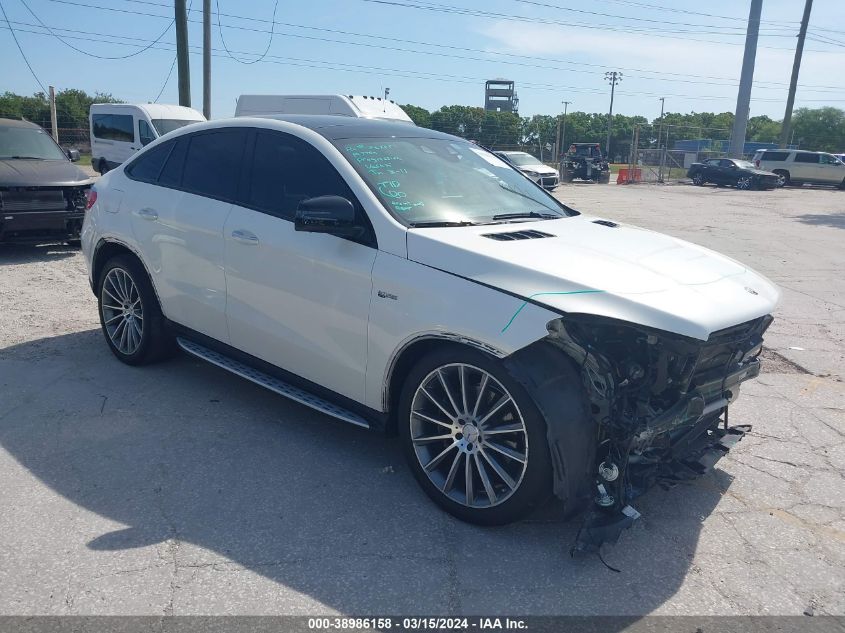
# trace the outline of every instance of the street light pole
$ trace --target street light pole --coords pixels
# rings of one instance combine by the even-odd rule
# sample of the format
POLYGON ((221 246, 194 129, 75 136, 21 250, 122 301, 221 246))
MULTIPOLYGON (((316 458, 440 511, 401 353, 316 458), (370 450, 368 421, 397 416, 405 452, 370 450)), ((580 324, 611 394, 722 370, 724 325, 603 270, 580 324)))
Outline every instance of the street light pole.
POLYGON ((566 120, 568 105, 572 102, 568 101, 563 101, 564 109, 562 124, 562 128, 560 146, 560 153, 564 152, 565 144, 566 124, 566 120))
POLYGON ((616 84, 622 81, 623 72, 610 71, 605 73, 605 80, 611 84, 611 95, 608 119, 608 128, 606 146, 606 154, 609 161, 610 156, 610 145, 612 126, 613 105, 615 89, 616 84))

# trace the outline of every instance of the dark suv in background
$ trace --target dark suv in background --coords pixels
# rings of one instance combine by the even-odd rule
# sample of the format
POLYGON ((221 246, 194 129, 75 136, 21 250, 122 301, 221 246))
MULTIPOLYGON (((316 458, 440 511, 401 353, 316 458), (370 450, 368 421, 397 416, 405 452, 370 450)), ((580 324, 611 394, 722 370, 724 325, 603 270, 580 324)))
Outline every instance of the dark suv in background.
POLYGON ((86 195, 94 180, 72 163, 80 159, 78 150, 63 151, 43 128, 26 121, 0 118, 0 242, 76 241, 79 237, 86 205, 86 195))

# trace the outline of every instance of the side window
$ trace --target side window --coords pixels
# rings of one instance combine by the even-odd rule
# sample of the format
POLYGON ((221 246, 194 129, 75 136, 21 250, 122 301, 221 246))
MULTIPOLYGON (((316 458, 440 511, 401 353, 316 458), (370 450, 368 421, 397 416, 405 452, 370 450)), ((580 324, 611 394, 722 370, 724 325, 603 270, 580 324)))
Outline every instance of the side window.
POLYGON ((720 159, 719 163, 720 167, 727 168, 732 168, 734 165, 733 161, 732 161, 728 159, 720 159))
POLYGON ((259 131, 256 136, 255 145, 249 173, 246 200, 247 206, 289 220, 293 220, 299 202, 308 198, 325 195, 336 195, 345 197, 355 202, 354 196, 340 175, 324 156, 314 147, 298 138, 283 133, 259 131))
POLYGON ((93 124, 94 136, 101 139, 129 142, 134 141, 133 117, 129 115, 103 114, 97 114, 93 116, 93 124))
POLYGON ((788 158, 789 154, 788 152, 781 152, 765 151, 762 155, 761 160, 766 161, 784 161, 788 158))
POLYGON ((145 146, 154 140, 155 140, 155 135, 151 129, 149 125, 145 120, 139 119, 138 124, 139 139, 141 144, 145 146))
POLYGON ((234 201, 237 191, 237 186, 246 136, 248 132, 248 128, 225 128, 216 130, 194 134, 188 137, 189 142, 182 180, 182 188, 198 195, 230 201, 234 201))
POLYGON ((712 167, 718 167, 720 162, 719 159, 709 159, 706 161, 706 165, 712 167))
POLYGON ((127 174, 131 179, 143 182, 152 183, 156 183, 167 160, 176 142, 170 142, 164 143, 137 157, 125 170, 127 174))
POLYGON ((183 137, 176 140, 173 148, 162 170, 158 180, 159 185, 165 187, 178 188, 181 186, 184 161, 189 140, 183 137))
POLYGON ((822 154, 821 157, 821 162, 824 164, 829 164, 833 165, 838 164, 837 160, 834 156, 826 154, 822 154))
POLYGON ((810 153, 797 153, 795 157, 794 162, 805 163, 819 163, 819 155, 810 153))

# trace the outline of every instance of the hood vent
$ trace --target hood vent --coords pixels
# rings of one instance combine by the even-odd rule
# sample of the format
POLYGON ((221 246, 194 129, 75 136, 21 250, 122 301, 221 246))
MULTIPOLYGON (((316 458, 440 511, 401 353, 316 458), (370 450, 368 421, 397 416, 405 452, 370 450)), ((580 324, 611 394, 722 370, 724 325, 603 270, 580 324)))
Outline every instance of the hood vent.
POLYGON ((615 228, 618 227, 618 224, 608 220, 594 220, 593 223, 597 224, 611 228, 615 228))
POLYGON ((506 232, 498 233, 484 234, 481 236, 498 241, 507 241, 546 238, 555 236, 536 230, 524 230, 522 231, 506 232))

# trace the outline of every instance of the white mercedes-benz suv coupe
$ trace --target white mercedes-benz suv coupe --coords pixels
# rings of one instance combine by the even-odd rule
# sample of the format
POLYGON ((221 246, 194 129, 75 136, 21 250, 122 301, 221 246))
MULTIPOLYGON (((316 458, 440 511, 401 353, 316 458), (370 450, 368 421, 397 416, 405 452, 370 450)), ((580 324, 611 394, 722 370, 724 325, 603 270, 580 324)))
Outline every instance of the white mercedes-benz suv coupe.
POLYGON ((769 281, 736 261, 681 240, 569 209, 494 154, 463 139, 410 125, 330 116, 289 116, 281 118, 243 118, 196 124, 157 139, 123 165, 99 179, 89 196, 82 243, 106 341, 118 360, 134 366, 164 359, 177 348, 343 421, 400 436, 410 467, 425 492, 444 509, 463 520, 490 525, 514 521, 556 494, 569 512, 586 511, 576 548, 589 550, 614 537, 638 515, 629 502, 654 483, 685 480, 704 471, 748 429, 727 426, 727 411, 742 382, 759 375, 761 342, 780 292, 769 281))

